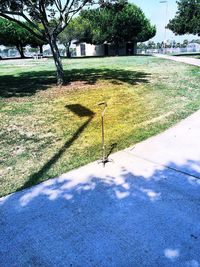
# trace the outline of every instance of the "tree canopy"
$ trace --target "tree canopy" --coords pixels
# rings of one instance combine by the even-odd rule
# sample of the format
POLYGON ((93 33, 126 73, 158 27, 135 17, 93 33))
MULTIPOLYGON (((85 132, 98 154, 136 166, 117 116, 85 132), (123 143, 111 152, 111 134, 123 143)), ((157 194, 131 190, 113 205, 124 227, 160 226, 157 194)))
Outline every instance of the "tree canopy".
POLYGON ((106 5, 97 9, 85 10, 81 12, 81 16, 83 20, 87 20, 88 22, 87 34, 83 37, 79 38, 81 39, 94 44, 101 44, 105 42, 113 43, 117 46, 122 43, 127 42, 141 42, 146 41, 154 36, 156 32, 156 28, 150 24, 150 22, 145 16, 142 10, 138 7, 125 1, 121 1, 116 3, 106 5))
POLYGON ((167 24, 167 28, 171 30, 177 35, 191 34, 198 35, 200 36, 200 0, 179 0, 178 2, 177 0, 178 10, 175 16, 172 20, 170 20, 168 26, 167 24))
POLYGON ((83 40, 81 39, 86 38, 87 35, 90 34, 90 24, 88 20, 82 19, 81 18, 79 15, 78 17, 74 18, 65 29, 64 31, 59 34, 58 39, 60 43, 64 45, 67 51, 67 56, 69 57, 70 55, 69 48, 71 44, 72 41, 76 39, 83 40))
POLYGON ((15 46, 19 52, 21 57, 23 58, 24 54, 23 50, 26 45, 37 46, 42 46, 45 42, 41 40, 36 37, 31 33, 23 27, 17 24, 16 22, 10 21, 6 19, 0 18, 0 44, 7 46, 15 46))

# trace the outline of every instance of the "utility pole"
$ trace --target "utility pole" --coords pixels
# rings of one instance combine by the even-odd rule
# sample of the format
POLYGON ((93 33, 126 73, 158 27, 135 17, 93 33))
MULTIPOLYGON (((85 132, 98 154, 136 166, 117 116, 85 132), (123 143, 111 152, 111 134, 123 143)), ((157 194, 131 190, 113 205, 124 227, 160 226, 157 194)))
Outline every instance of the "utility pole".
POLYGON ((166 49, 167 37, 167 28, 166 30, 168 15, 168 0, 162 0, 164 1, 160 1, 159 3, 164 4, 166 4, 165 22, 164 31, 164 53, 166 53, 166 49))

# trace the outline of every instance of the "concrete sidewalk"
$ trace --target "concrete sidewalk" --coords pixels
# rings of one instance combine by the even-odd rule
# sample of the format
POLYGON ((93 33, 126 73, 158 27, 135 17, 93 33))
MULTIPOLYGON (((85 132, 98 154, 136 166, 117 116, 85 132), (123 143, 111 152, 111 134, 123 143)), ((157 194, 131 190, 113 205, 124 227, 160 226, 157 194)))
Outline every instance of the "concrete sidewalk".
POLYGON ((172 56, 160 54, 152 54, 157 57, 171 60, 184 63, 191 65, 198 66, 200 66, 200 59, 193 58, 181 56, 172 56))
POLYGON ((45 267, 76 266, 150 266, 185 266, 196 267, 200 266, 200 110, 172 128, 133 147, 112 155, 113 162, 107 164, 104 168, 96 162, 90 164, 62 175, 58 178, 47 181, 29 189, 16 193, 0 199, 0 267, 39 266, 45 267))

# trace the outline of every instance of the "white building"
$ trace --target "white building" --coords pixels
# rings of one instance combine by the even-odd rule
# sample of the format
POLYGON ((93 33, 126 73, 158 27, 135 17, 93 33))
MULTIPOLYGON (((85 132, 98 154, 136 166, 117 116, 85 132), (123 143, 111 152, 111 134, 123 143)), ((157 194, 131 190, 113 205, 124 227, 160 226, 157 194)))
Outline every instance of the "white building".
MULTIPOLYGON (((105 43, 100 45, 91 45, 93 44, 75 42, 76 46, 76 55, 77 57, 92 56, 115 56, 116 54, 116 50, 112 44, 105 43)), ((119 56, 132 55, 136 54, 137 48, 137 43, 127 43, 125 44, 120 46, 117 53, 119 56)))

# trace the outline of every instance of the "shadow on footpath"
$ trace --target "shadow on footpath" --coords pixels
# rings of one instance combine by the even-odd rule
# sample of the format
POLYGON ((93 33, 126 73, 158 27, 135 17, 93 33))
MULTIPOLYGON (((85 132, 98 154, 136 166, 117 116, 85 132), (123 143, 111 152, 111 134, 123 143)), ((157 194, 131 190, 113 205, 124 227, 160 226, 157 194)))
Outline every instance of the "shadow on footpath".
MULTIPOLYGON (((104 174, 98 164, 96 169, 79 169, 64 175, 57 179, 47 181, 35 187, 9 196, 0 200, 0 230, 1 234, 0 245, 0 267, 15 266, 115 266, 198 266, 200 259, 199 249, 200 243, 199 223, 200 219, 199 207, 200 199, 200 180, 190 176, 184 175, 169 169, 152 165, 153 170, 145 169, 136 175, 133 169, 131 172, 127 163, 118 168, 118 175, 114 176, 109 168, 104 174), (145 175, 141 172, 145 171, 145 175)), ((195 170, 199 163, 189 160, 183 165, 177 165, 172 162, 168 164, 171 168, 195 170)))

